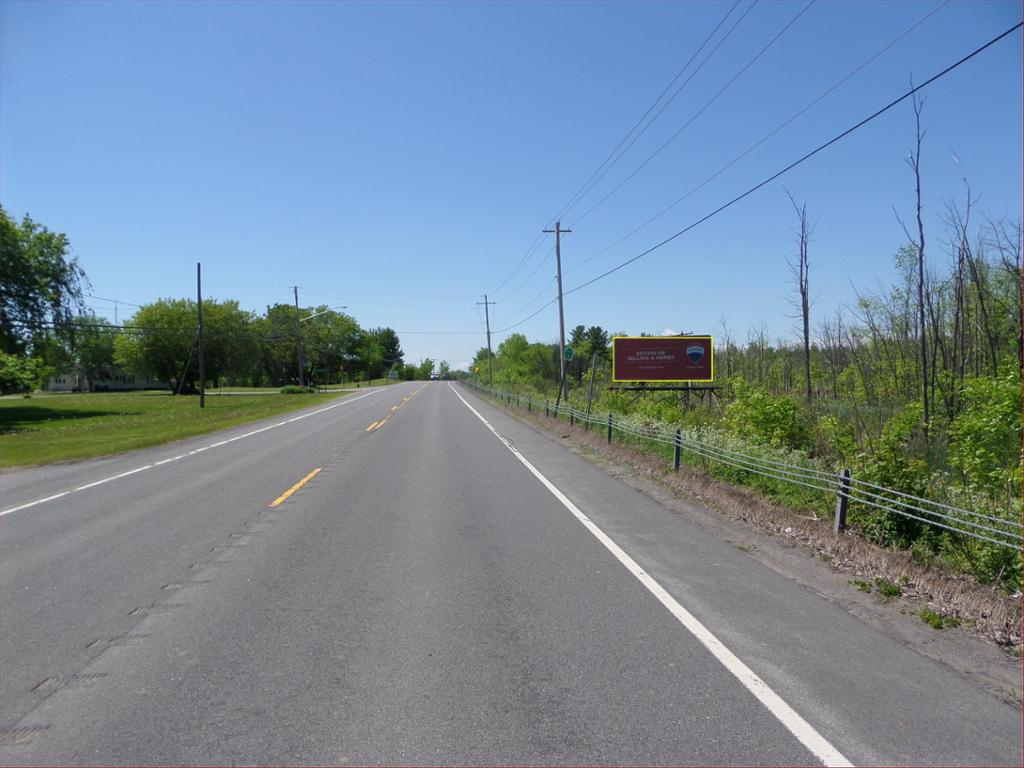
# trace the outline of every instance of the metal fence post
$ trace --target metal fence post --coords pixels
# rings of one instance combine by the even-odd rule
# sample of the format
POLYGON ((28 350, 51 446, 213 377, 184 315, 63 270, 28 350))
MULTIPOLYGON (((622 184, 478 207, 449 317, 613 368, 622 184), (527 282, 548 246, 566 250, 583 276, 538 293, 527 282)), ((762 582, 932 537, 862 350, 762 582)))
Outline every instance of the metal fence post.
POLYGON ((545 399, 545 416, 548 417, 550 416, 549 409, 549 400, 545 399))
POLYGON ((589 425, 590 421, 589 412, 588 412, 585 417, 584 427, 586 432, 589 432, 589 425))
POLYGON ((678 471, 680 467, 681 449, 681 430, 677 429, 675 433, 674 446, 674 470, 678 471))
POLYGON ((532 411, 532 396, 531 396, 529 397, 528 398, 528 412, 532 411))
POLYGON ((574 407, 570 406, 569 422, 570 426, 574 426, 574 418, 575 412, 574 407))
POLYGON ((846 520, 848 508, 851 471, 849 468, 844 468, 840 474, 840 481, 834 521, 834 533, 838 536, 846 527, 846 520))
POLYGON ((607 420, 607 442, 610 444, 612 441, 613 415, 609 412, 607 420))

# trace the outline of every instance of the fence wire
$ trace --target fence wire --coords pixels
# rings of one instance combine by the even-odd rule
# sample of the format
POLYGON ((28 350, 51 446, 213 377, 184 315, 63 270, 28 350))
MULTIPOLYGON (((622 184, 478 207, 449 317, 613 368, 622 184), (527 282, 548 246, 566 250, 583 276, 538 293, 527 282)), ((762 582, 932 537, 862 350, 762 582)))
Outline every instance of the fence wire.
MULTIPOLYGON (((535 399, 531 396, 525 398, 531 408, 544 407, 546 412, 555 417, 563 417, 590 427, 610 428, 621 435, 626 435, 672 447, 737 470, 831 495, 844 496, 852 503, 874 508, 950 531, 954 533, 1012 549, 1020 549, 1024 543, 1024 524, 1020 521, 964 509, 940 502, 929 500, 853 477, 848 478, 849 486, 843 489, 840 473, 748 454, 714 443, 714 438, 700 432, 676 431, 637 424, 612 414, 602 417, 580 411, 570 405, 535 399)), ((465 382, 470 386, 493 397, 522 404, 521 396, 488 388, 472 382, 465 382)))

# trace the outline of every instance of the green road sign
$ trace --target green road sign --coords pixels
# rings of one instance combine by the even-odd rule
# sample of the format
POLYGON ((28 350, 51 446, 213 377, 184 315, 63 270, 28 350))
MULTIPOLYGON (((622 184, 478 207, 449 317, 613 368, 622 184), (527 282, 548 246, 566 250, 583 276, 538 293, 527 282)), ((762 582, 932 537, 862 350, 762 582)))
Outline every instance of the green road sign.
POLYGON ((567 346, 564 350, 564 357, 567 362, 571 361, 574 355, 574 351, 572 347, 567 346))

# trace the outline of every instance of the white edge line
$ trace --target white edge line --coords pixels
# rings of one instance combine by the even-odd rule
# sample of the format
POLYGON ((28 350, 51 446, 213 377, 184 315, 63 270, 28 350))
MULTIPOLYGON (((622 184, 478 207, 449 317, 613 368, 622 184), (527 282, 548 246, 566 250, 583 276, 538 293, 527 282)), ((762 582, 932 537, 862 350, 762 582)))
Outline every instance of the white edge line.
POLYGON ((852 763, 795 711, 754 672, 722 643, 713 633, 688 611, 663 587, 641 567, 535 467, 504 437, 449 383, 451 390, 463 403, 550 492, 626 567, 729 672, 741 682, 798 741, 826 766, 852 767, 852 763))
POLYGON ((339 402, 331 405, 294 418, 267 426, 224 440, 166 459, 76 487, 70 490, 62 492, 4 510, 0 510, 0 516, 5 516, 9 514, 58 499, 73 493, 85 490, 157 467, 177 461, 199 453, 259 434, 266 431, 289 424, 362 399, 386 390, 382 388, 351 398, 344 398, 339 402))

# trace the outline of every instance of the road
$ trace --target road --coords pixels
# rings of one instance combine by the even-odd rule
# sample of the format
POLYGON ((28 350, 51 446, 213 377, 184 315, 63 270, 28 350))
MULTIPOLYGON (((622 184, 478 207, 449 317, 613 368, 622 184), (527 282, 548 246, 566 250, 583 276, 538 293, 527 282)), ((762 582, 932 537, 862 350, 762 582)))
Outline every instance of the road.
POLYGON ((1021 764, 1021 713, 935 661, 925 658, 606 474, 457 385, 431 382, 396 385, 358 394, 301 414, 120 457, 3 474, 0 532, 0 764, 28 764, 1021 764))

